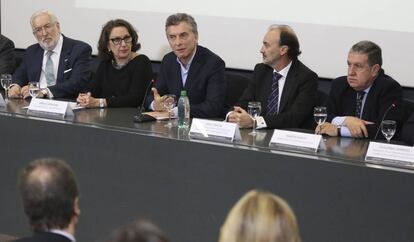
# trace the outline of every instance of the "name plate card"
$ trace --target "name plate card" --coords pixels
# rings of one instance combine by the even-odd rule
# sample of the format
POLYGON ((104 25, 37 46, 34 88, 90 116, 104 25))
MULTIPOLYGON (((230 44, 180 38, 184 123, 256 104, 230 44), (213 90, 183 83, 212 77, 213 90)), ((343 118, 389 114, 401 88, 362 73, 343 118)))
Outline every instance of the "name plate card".
POLYGON ((241 138, 240 132, 237 123, 230 123, 221 121, 217 121, 202 119, 193 118, 189 134, 191 138, 194 138, 210 140, 233 142, 233 140, 240 140, 241 138))
POLYGON ((6 103, 1 93, 0 95, 0 107, 6 107, 6 103))
POLYGON ((28 110, 30 111, 44 113, 60 115, 65 116, 72 116, 74 115, 71 107, 69 104, 69 102, 61 101, 46 99, 37 98, 33 98, 30 103, 28 110))
POLYGON ((383 143, 375 142, 370 142, 365 159, 365 161, 372 162, 376 163, 391 164, 414 166, 414 147, 399 145, 383 143))
POLYGON ((316 152, 319 146, 322 136, 320 135, 311 134, 291 131, 281 130, 275 129, 270 142, 269 146, 277 146, 287 148, 299 149, 304 150, 310 150, 316 152))

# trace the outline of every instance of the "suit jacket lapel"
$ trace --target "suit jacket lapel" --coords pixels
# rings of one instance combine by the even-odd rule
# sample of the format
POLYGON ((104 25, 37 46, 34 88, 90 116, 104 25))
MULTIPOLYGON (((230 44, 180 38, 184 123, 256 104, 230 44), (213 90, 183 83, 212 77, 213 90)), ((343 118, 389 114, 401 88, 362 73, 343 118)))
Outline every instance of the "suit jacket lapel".
POLYGON ((70 46, 70 44, 66 37, 65 38, 62 34, 63 40, 62 50, 60 56, 58 69, 56 82, 57 84, 58 80, 63 80, 63 76, 65 69, 66 71, 67 66, 70 62, 69 58, 71 49, 70 46))
POLYGON ((203 47, 197 46, 196 52, 192 61, 188 75, 186 80, 185 87, 186 90, 189 90, 192 84, 196 78, 196 74, 199 73, 199 69, 201 65, 200 63, 202 60, 201 56, 203 51, 202 48, 203 47))
MULTIPOLYGON (((35 78, 34 80, 28 80, 31 81, 35 81, 39 82, 42 70, 43 60, 44 56, 44 52, 43 48, 39 47, 41 46, 39 45, 35 55, 35 61, 33 70, 35 70, 35 78)), ((30 79, 30 77, 28 78, 30 79)))
POLYGON ((283 110, 286 105, 288 100, 289 100, 289 96, 291 96, 292 92, 293 92, 296 85, 296 77, 298 73, 297 72, 297 62, 295 61, 293 61, 286 78, 283 89, 281 98, 280 99, 279 108, 279 112, 283 111, 283 110))
MULTIPOLYGON (((167 82, 174 86, 167 88, 169 89, 171 94, 176 94, 176 96, 178 92, 178 95, 183 88, 181 72, 181 67, 179 63, 175 59, 175 63, 172 64, 177 66, 174 68, 173 69, 175 73, 173 73, 173 77, 170 77, 174 79, 172 82, 167 82)), ((178 99, 178 96, 177 97, 178 99)))
POLYGON ((256 86, 261 86, 261 90, 255 94, 257 96, 254 98, 258 99, 261 99, 262 107, 262 112, 267 109, 267 102, 268 98, 271 94, 272 90, 273 76, 273 68, 269 68, 266 70, 268 70, 264 75, 263 85, 259 85, 259 84, 256 86), (265 94, 267 95, 262 95, 265 94))

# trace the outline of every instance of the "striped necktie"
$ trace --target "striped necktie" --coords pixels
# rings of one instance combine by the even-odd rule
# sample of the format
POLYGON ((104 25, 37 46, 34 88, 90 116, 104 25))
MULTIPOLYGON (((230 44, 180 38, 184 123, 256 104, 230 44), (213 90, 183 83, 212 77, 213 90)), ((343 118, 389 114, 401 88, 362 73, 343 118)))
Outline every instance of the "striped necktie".
POLYGON ((358 91, 357 94, 356 101, 355 116, 359 118, 361 118, 362 112, 362 103, 365 93, 364 91, 358 91))
POLYGON ((283 76, 276 72, 274 72, 273 75, 273 79, 271 93, 268 97, 267 102, 267 114, 272 115, 274 115, 278 113, 278 109, 279 93, 279 85, 278 80, 283 76))

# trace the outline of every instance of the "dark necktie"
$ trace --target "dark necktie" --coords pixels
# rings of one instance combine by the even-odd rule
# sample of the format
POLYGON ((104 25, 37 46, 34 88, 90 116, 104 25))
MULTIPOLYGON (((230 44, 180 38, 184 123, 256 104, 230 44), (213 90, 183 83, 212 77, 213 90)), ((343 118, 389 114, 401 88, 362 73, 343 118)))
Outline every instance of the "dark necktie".
POLYGON ((271 93, 268 97, 267 102, 267 114, 272 115, 274 115, 278 113, 278 105, 279 87, 278 80, 283 76, 276 72, 274 72, 273 75, 273 79, 271 93))
POLYGON ((355 116, 359 118, 361 118, 362 110, 362 103, 365 93, 364 91, 359 91, 358 93, 357 91, 356 103, 355 116))

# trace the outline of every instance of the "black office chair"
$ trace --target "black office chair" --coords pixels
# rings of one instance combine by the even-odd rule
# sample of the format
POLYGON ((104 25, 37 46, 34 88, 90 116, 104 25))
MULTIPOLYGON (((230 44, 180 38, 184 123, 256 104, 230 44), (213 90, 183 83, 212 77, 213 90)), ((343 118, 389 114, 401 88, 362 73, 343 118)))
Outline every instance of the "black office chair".
MULTIPOLYGON (((317 90, 317 98, 315 106, 326 106, 328 101, 329 96, 325 92, 321 90, 317 90)), ((316 123, 313 117, 313 112, 312 114, 301 126, 301 128, 312 130, 314 130, 316 127, 316 123)))
POLYGON ((414 100, 412 100, 404 98, 403 101, 404 115, 403 120, 404 122, 409 118, 412 113, 414 113, 414 100))
POLYGON ((237 102, 241 96, 248 85, 249 81, 250 81, 248 77, 238 74, 227 72, 226 71, 225 76, 227 83, 227 90, 225 103, 228 108, 230 108, 234 106, 237 102))

